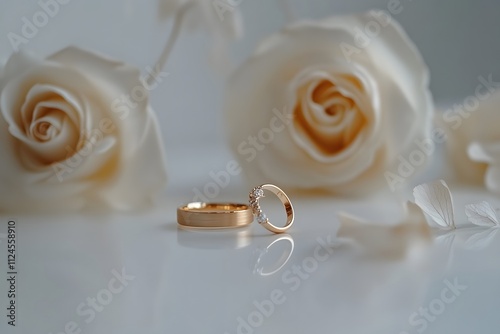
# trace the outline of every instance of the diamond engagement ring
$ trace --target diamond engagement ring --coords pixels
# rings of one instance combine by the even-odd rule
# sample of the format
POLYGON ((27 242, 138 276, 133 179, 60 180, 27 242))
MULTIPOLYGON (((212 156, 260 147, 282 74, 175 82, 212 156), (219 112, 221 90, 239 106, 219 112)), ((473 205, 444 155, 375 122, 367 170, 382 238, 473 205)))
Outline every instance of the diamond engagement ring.
POLYGON ((253 213, 256 218, 258 223, 270 231, 276 233, 283 233, 289 229, 292 225, 294 220, 294 212, 293 207, 290 200, 283 190, 276 186, 272 184, 263 184, 252 189, 249 195, 249 203, 253 213), (287 220, 285 226, 281 227, 276 226, 270 223, 266 215, 262 210, 259 203, 260 198, 264 197, 264 190, 270 191, 276 195, 280 200, 283 204, 285 208, 287 216, 287 220))

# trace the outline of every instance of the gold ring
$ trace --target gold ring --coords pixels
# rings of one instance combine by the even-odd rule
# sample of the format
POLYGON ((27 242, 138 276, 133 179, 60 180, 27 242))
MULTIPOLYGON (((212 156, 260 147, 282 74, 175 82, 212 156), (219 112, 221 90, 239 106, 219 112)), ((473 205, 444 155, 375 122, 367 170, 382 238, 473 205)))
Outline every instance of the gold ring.
POLYGON ((248 205, 236 203, 213 203, 194 202, 181 206, 177 210, 177 218, 178 224, 184 227, 203 228, 209 228, 213 229, 220 228, 229 228, 242 227, 252 223, 253 219, 252 211, 248 205))
POLYGON ((292 225, 294 220, 294 212, 293 207, 290 200, 286 194, 278 187, 274 185, 270 184, 263 184, 252 189, 249 195, 249 199, 250 205, 253 213, 257 219, 258 223, 260 224, 270 231, 276 233, 283 233, 289 229, 292 225), (285 226, 281 227, 278 227, 270 223, 269 220, 262 210, 259 203, 260 198, 264 197, 264 190, 267 190, 275 194, 280 200, 283 204, 285 208, 287 216, 287 220, 285 226))

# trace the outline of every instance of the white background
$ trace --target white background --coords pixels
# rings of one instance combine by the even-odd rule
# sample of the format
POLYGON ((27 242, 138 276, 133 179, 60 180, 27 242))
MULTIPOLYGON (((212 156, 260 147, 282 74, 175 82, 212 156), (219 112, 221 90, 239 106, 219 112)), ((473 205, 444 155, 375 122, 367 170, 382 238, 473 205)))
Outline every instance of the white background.
MULTIPOLYGON (((500 25, 498 21, 500 2, 493 0, 468 1, 464 0, 401 0, 403 11, 393 17, 401 23, 420 50, 431 70, 431 88, 437 102, 448 102, 472 94, 477 84, 477 76, 492 73, 500 74, 500 25)), ((69 4, 61 5, 59 12, 24 48, 44 56, 52 53, 68 45, 74 45, 91 49, 132 64, 143 69, 154 64, 170 31, 171 22, 161 22, 157 19, 158 0, 121 0, 69 0, 69 4)), ((221 109, 224 93, 224 79, 209 67, 207 56, 210 45, 205 32, 183 33, 168 63, 167 71, 171 74, 162 85, 152 93, 152 103, 159 116, 167 151, 172 159, 176 159, 173 151, 181 145, 196 143, 221 145, 224 141, 221 109)), ((236 64, 242 62, 262 39, 281 28, 286 20, 276 0, 243 0, 239 7, 244 17, 245 37, 231 47, 236 64)), ((368 10, 374 8, 387 9, 389 0, 355 0, 345 1, 319 0, 299 1, 291 1, 299 18, 321 18, 326 16, 368 10)), ((30 19, 40 8, 35 0, 15 1, 3 0, 0 5, 0 60, 6 60, 13 51, 7 36, 9 32, 20 33, 23 15, 30 19)))

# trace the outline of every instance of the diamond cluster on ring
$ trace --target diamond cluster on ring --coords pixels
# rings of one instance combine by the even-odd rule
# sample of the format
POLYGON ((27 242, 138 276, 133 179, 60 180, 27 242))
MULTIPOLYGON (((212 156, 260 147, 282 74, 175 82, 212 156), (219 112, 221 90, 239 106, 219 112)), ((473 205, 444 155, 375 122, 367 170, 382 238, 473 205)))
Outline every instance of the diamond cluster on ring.
POLYGON ((268 218, 267 217, 260 207, 259 200, 260 198, 264 197, 264 193, 263 189, 259 186, 252 189, 249 196, 249 203, 253 213, 256 216, 258 223, 262 224, 268 222, 268 218))

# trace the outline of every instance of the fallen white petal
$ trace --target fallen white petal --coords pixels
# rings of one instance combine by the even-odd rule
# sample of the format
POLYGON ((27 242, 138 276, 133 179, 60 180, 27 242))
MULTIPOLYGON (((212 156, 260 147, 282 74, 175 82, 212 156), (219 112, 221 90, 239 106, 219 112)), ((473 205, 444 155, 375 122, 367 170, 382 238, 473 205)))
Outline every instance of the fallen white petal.
POLYGON ((474 224, 479 226, 492 227, 500 225, 498 218, 495 211, 489 203, 483 200, 482 202, 474 204, 470 204, 465 206, 465 212, 467 216, 469 221, 474 224))
POLYGON ((434 222, 442 228, 451 229, 455 229, 453 202, 451 193, 445 181, 441 180, 419 185, 414 188, 413 193, 415 198, 415 202, 427 215, 431 217, 434 222))

